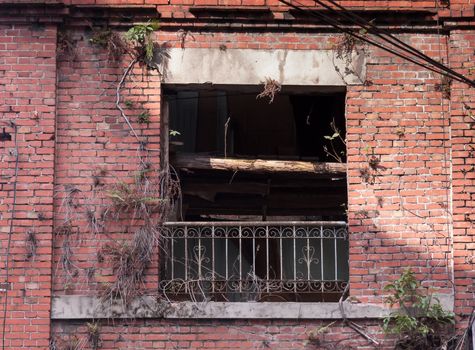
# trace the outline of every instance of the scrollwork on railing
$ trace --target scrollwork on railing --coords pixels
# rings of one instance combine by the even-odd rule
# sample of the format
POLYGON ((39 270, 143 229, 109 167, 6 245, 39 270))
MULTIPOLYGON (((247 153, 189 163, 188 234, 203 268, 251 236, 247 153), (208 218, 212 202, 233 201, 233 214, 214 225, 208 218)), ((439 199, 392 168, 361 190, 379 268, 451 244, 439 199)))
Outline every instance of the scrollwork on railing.
POLYGON ((305 294, 312 295, 341 294, 347 285, 348 273, 348 235, 346 223, 342 222, 178 222, 165 224, 162 234, 167 253, 162 263, 166 268, 160 283, 160 290, 169 297, 176 295, 201 295, 207 298, 223 300, 261 300, 262 297, 305 294))

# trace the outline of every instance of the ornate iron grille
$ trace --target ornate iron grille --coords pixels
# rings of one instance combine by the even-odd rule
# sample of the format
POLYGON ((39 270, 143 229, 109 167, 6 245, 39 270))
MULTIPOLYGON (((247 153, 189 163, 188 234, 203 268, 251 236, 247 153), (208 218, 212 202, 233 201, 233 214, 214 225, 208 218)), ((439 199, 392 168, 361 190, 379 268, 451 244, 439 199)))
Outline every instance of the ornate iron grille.
POLYGON ((160 289, 169 299, 180 300, 184 299, 226 301, 332 301, 337 300, 346 287, 348 279, 348 241, 347 224, 343 222, 171 222, 166 224, 162 233, 164 248, 160 289))

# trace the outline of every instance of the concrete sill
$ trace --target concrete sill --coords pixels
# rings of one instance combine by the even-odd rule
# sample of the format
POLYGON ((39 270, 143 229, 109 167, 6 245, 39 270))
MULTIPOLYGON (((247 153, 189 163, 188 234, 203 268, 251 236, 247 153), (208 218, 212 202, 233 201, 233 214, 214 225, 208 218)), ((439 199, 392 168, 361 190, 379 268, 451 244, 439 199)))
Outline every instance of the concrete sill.
MULTIPOLYGON (((185 302, 169 303, 162 301, 158 301, 153 297, 143 297, 135 300, 127 310, 117 303, 106 307, 100 304, 97 298, 89 296, 58 296, 53 298, 52 309, 52 319, 125 318, 154 318, 177 319, 302 319, 342 319, 338 303, 307 303, 287 302, 283 303, 271 302, 217 302, 197 303, 185 302)), ((344 301, 343 305, 347 318, 358 319, 367 319, 382 318, 389 314, 390 310, 382 305, 370 304, 355 304, 344 301)))
MULTIPOLYGON (((197 303, 185 302, 169 303, 150 296, 145 296, 137 299, 125 310, 120 304, 102 305, 96 297, 74 295, 72 296, 59 296, 53 297, 51 318, 55 320, 117 318, 146 318, 183 319, 320 319, 333 320, 342 318, 338 303, 325 303, 269 302, 217 302, 197 303)), ((347 319, 380 319, 388 315, 392 311, 383 305, 344 302, 343 306, 347 319)), ((445 310, 453 311, 454 303, 453 295, 443 294, 437 294, 439 299, 445 310)))

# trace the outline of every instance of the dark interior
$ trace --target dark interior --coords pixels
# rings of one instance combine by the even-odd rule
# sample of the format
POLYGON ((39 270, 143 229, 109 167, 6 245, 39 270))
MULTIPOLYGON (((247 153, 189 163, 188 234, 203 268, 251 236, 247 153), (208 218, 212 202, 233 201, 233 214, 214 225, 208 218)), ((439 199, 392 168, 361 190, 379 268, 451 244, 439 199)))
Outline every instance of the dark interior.
MULTIPOLYGON (((335 161, 324 150, 324 145, 331 146, 330 141, 324 137, 335 133, 331 126, 333 122, 341 135, 345 135, 344 92, 338 91, 307 91, 297 88, 285 90, 275 96, 274 101, 270 104, 268 98, 255 98, 259 93, 259 87, 223 87, 211 89, 181 87, 183 88, 168 89, 165 96, 170 106, 170 129, 179 131, 180 135, 173 136, 170 141, 181 144, 174 147, 176 151, 195 153, 205 153, 217 156, 226 156, 250 158, 297 159, 323 161, 335 161)), ((344 144, 336 139, 333 144, 338 155, 344 153, 344 144)))

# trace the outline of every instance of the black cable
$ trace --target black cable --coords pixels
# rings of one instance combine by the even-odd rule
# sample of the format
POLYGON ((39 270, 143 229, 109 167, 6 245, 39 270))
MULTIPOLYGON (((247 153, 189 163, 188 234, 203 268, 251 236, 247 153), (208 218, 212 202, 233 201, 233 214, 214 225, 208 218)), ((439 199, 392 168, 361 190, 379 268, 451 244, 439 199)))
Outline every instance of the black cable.
MULTIPOLYGON (((309 9, 310 14, 337 29, 362 41, 379 48, 394 55, 417 65, 426 69, 442 75, 449 75, 443 71, 437 69, 427 65, 412 58, 408 57, 401 53, 397 52, 390 48, 382 44, 375 41, 371 40, 366 37, 362 35, 357 34, 351 30, 346 28, 342 27, 341 23, 330 17, 324 14, 317 12, 302 4, 294 0, 294 2, 298 3, 301 7, 295 5, 285 0, 280 0, 278 1, 286 5, 304 13, 308 13, 303 8, 309 9)), ((466 83, 468 82, 464 80, 455 76, 450 76, 455 80, 466 83)), ((475 82, 470 82, 471 85, 475 86, 475 82)))
POLYGON ((471 80, 427 55, 396 37, 386 30, 378 27, 354 13, 332 0, 326 0, 330 3, 342 11, 340 13, 320 0, 312 0, 316 3, 324 7, 333 13, 340 15, 361 27, 369 33, 371 33, 394 46, 427 62, 443 70, 448 73, 443 75, 450 75, 450 77, 454 76, 459 78, 464 82, 472 86, 475 86, 475 82, 471 80))
MULTIPOLYGON (((317 18, 318 18, 331 26, 360 40, 366 42, 371 45, 375 46, 381 49, 397 56, 405 60, 407 60, 426 69, 430 70, 438 74, 443 74, 442 72, 406 56, 391 49, 380 43, 371 40, 361 35, 354 33, 352 30, 342 27, 340 23, 332 18, 326 15, 317 12, 310 9, 310 14, 317 18)), ((288 6, 305 13, 308 12, 301 8, 306 7, 299 2, 294 0, 294 2, 298 3, 301 7, 295 5, 285 0, 280 0, 278 1, 285 4, 288 6)))
POLYGON ((10 122, 10 123, 14 129, 15 145, 15 169, 13 187, 13 199, 9 231, 7 246, 5 256, 6 261, 5 264, 6 275, 5 288, 5 292, 3 305, 2 344, 2 350, 6 349, 5 348, 5 340, 6 320, 8 301, 9 277, 10 272, 9 269, 9 260, 11 243, 13 231, 13 223, 15 219, 16 204, 17 190, 17 185, 19 162, 19 155, 17 135, 17 127, 14 122, 10 122))

